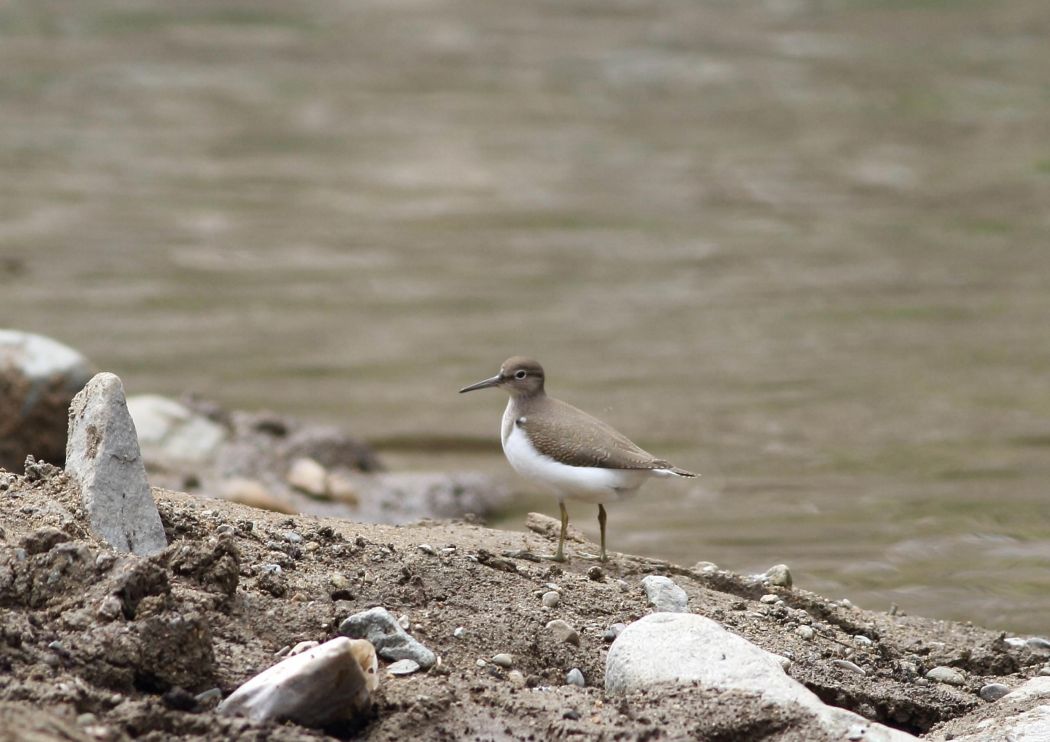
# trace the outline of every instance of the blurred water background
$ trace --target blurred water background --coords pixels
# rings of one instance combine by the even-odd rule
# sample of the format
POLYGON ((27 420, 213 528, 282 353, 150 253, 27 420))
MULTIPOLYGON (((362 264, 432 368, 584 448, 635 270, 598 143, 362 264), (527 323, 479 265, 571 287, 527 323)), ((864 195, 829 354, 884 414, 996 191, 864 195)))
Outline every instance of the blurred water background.
MULTIPOLYGON (((264 408, 340 424, 376 443, 392 468, 481 469, 516 485, 523 500, 499 525, 520 529, 527 509, 557 510, 512 475, 497 447, 503 394, 456 395, 458 387, 492 374, 508 354, 530 353, 547 365, 549 391, 610 421, 645 447, 705 475, 698 483, 658 481, 609 513, 611 548, 748 572, 786 561, 801 586, 870 607, 970 620, 1017 631, 1050 632, 1050 244, 1050 8, 1044 0, 540 0, 189 1, 9 0, 0 9, 0 325, 53 335, 123 377, 130 393, 195 391, 232 408, 264 408)), ((591 507, 576 506, 573 521, 593 536, 598 528, 591 507)))

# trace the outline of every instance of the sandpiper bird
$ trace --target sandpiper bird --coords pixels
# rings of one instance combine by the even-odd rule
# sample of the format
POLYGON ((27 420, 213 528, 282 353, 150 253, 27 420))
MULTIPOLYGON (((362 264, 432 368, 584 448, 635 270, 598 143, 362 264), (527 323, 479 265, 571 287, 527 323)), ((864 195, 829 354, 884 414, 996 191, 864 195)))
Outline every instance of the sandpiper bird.
POLYGON ((573 499, 597 504, 601 538, 601 561, 606 561, 606 514, 604 503, 618 500, 636 492, 650 476, 695 477, 699 475, 677 467, 645 451, 607 424, 566 403, 546 395, 544 388, 544 370, 537 361, 516 355, 505 361, 497 375, 461 389, 460 393, 491 387, 501 387, 511 395, 502 419, 501 435, 503 450, 512 467, 521 475, 553 490, 558 497, 561 519, 561 530, 555 560, 564 561, 564 546, 569 520, 564 500, 573 499))

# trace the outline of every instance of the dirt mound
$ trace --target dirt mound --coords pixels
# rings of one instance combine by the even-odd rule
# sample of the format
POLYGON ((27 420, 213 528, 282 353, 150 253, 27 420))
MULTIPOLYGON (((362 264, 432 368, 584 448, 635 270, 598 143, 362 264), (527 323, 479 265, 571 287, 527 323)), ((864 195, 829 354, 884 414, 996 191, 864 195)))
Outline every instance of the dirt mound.
POLYGON ((691 607, 762 647, 792 660, 790 673, 827 701, 892 726, 919 734, 978 705, 977 688, 1009 672, 1011 686, 1034 674, 1041 659, 1013 649, 995 632, 945 622, 861 611, 800 590, 763 586, 758 580, 716 570, 693 571, 655 560, 620 555, 601 567, 577 558, 562 567, 531 557, 551 550, 544 535, 502 532, 463 522, 384 526, 305 516, 292 517, 163 490, 153 491, 171 546, 151 558, 117 554, 89 535, 70 485, 59 471, 44 468, 28 479, 0 473, 0 671, 0 716, 25 739, 205 738, 210 739, 317 739, 322 733, 290 725, 262 725, 215 715, 213 704, 300 641, 332 639, 345 616, 381 604, 400 617, 412 634, 442 657, 431 672, 383 679, 370 719, 356 734, 369 739, 439 738, 630 739, 811 740, 822 738, 805 713, 771 709, 744 693, 715 693, 697 688, 660 689, 613 698, 601 691, 609 626, 638 619, 650 610, 639 580, 647 574, 669 574, 688 594, 691 607), (966 671, 966 685, 960 688, 928 682, 923 674, 940 663, 966 671), (568 622, 579 634, 579 644, 559 640, 546 626, 555 617, 568 622), (566 672, 579 667, 588 687, 566 685, 566 672), (557 606, 546 607, 540 597, 553 589, 561 594, 557 606))

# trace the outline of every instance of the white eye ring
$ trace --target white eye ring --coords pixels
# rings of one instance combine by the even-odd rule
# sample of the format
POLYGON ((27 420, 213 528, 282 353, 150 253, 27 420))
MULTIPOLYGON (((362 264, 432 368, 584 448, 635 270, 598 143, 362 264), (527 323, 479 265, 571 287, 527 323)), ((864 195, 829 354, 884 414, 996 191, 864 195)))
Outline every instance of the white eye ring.
POLYGON ((523 370, 519 370, 514 374, 515 378, 521 380, 521 379, 525 379, 527 375, 526 371, 522 369, 523 370))

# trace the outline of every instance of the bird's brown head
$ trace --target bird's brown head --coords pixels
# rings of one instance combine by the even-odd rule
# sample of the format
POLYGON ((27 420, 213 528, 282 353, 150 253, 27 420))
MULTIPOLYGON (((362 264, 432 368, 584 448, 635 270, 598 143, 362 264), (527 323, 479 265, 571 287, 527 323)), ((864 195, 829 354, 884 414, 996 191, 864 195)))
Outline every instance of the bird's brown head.
POLYGON ((497 375, 463 388, 460 393, 491 387, 501 387, 515 397, 526 397, 544 393, 544 372, 542 367, 537 361, 521 356, 515 356, 506 360, 501 366, 500 371, 497 375))

